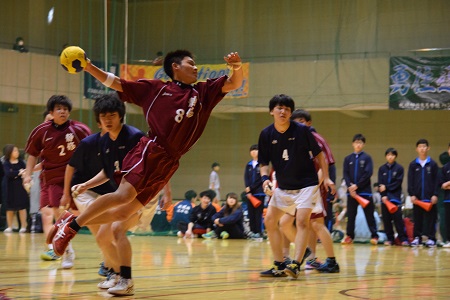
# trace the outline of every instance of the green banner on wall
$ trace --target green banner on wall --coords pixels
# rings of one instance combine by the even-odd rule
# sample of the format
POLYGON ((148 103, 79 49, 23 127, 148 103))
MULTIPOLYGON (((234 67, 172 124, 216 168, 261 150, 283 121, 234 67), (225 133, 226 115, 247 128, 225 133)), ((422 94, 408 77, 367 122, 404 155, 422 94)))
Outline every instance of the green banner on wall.
POLYGON ((389 106, 390 109, 403 110, 450 110, 450 57, 391 57, 390 62, 389 106))
MULTIPOLYGON (((100 97, 106 94, 109 94, 115 91, 106 87, 99 81, 89 74, 85 74, 84 79, 84 97, 88 99, 95 99, 100 97)), ((111 64, 108 71, 118 76, 119 68, 119 64, 111 64)), ((104 62, 96 61, 92 61, 93 64, 103 70, 105 70, 104 66, 104 62)))

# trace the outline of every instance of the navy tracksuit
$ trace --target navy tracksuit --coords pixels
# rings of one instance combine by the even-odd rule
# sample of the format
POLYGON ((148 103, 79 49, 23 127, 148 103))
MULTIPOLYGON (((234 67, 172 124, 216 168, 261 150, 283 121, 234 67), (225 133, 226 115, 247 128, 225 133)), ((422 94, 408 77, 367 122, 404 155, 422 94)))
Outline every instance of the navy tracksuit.
POLYGON ((383 197, 387 197, 389 201, 396 205, 398 209, 395 213, 391 214, 387 209, 386 205, 382 204, 382 215, 385 232, 389 241, 394 242, 394 233, 392 225, 392 221, 394 224, 399 238, 401 242, 408 241, 405 229, 404 221, 403 220, 401 204, 402 184, 404 176, 404 168, 398 163, 394 162, 391 166, 388 162, 380 167, 378 173, 378 183, 386 186, 386 190, 380 194, 383 197))
MULTIPOLYGON (((446 237, 446 241, 450 241, 450 189, 446 189, 444 193, 444 199, 445 219, 446 237)), ((442 168, 441 172, 438 185, 440 188, 444 182, 450 181, 450 162, 449 162, 442 168)))
MULTIPOLYGON (((430 202, 432 196, 438 196, 439 191, 438 188, 438 166, 436 162, 429 157, 428 156, 425 164, 422 168, 418 158, 417 158, 410 163, 408 171, 408 195, 417 197, 417 199, 426 202, 430 202)), ((431 210, 428 212, 415 204, 413 208, 414 228, 414 237, 418 237, 420 242, 422 235, 426 235, 431 240, 436 241, 437 205, 433 205, 431 210)))
MULTIPOLYGON (((372 238, 378 238, 376 225, 374 215, 374 205, 372 197, 371 181, 370 181, 373 171, 373 162, 370 156, 364 152, 353 153, 345 157, 343 166, 344 172, 344 177, 347 187, 349 187, 353 184, 358 185, 357 194, 369 200, 369 204, 363 209, 372 238)), ((355 220, 359 203, 348 194, 347 209, 348 222, 347 223, 347 234, 350 238, 354 239, 355 220)))
POLYGON ((247 163, 245 170, 244 177, 245 186, 250 188, 250 193, 261 201, 263 205, 259 205, 256 209, 249 201, 247 207, 248 205, 248 214, 250 229, 253 233, 262 233, 262 217, 264 206, 265 193, 263 191, 259 163, 253 168, 252 161, 247 163))

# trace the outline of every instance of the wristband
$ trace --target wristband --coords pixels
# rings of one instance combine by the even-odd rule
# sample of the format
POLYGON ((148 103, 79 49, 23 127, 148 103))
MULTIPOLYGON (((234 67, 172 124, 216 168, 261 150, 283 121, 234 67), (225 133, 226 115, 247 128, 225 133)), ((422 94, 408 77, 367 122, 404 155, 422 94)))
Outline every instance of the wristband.
POLYGON ((115 75, 113 73, 107 72, 107 77, 105 81, 101 83, 104 83, 102 84, 108 87, 112 87, 111 86, 113 83, 115 79, 115 75))
POLYGON ((242 65, 242 62, 236 62, 234 63, 229 63, 227 64, 227 68, 231 70, 231 69, 236 70, 237 70, 241 69, 242 65), (237 66, 237 68, 234 68, 234 66, 237 66))
POLYGON ((263 175, 262 174, 261 179, 263 183, 267 180, 270 180, 269 176, 265 175, 263 175))

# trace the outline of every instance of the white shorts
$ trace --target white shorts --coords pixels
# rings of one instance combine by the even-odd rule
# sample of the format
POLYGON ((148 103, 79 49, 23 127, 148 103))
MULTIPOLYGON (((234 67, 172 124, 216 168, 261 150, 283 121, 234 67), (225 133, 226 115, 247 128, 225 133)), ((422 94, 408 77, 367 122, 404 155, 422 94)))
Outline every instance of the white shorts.
MULTIPOLYGON (((326 211, 324 211, 323 201, 320 197, 320 201, 317 201, 314 208, 313 207, 312 214, 317 214, 324 213, 324 215, 326 215, 326 211)), ((320 192, 319 193, 320 195, 320 192)))
POLYGON ((320 191, 318 186, 312 186, 297 190, 283 190, 279 188, 276 188, 269 203, 270 206, 273 206, 291 215, 295 215, 296 209, 305 208, 314 209, 317 203, 321 201, 320 191))
POLYGON ((76 198, 73 199, 80 213, 81 213, 87 209, 87 208, 92 202, 93 201, 100 196, 100 195, 90 190, 88 190, 83 193, 79 194, 76 198))

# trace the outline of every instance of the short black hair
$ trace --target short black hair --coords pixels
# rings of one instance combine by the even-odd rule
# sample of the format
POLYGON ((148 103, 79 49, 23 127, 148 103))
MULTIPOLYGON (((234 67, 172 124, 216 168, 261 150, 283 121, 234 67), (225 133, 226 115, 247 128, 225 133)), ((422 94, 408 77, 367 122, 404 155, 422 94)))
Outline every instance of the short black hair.
POLYGON ((390 153, 396 156, 397 157, 398 155, 397 150, 394 148, 391 147, 389 148, 385 151, 385 156, 390 153))
POLYGON ((186 50, 175 50, 177 51, 170 52, 165 56, 163 64, 164 70, 167 75, 173 80, 174 76, 172 67, 172 63, 181 64, 182 60, 186 57, 194 58, 192 53, 190 51, 186 50))
POLYGON ((256 150, 258 150, 258 145, 257 144, 253 144, 252 147, 251 145, 249 151, 256 150))
POLYGON ((285 106, 290 108, 292 113, 295 109, 295 103, 293 99, 289 96, 284 94, 278 94, 274 96, 273 96, 269 102, 269 111, 271 112, 275 107, 279 105, 281 106, 285 106))
POLYGON ((312 120, 311 115, 310 113, 305 110, 301 109, 296 109, 292 114, 290 119, 293 120, 302 118, 303 119, 308 122, 312 120))
POLYGON ((429 145, 428 140, 421 138, 423 139, 419 139, 416 143, 416 147, 420 144, 426 144, 427 148, 429 145))
POLYGON ((216 197, 216 192, 210 189, 205 191, 204 191, 199 194, 200 198, 204 197, 204 196, 208 197, 211 201, 216 197))
POLYGON ((366 139, 363 134, 359 133, 358 133, 354 135, 352 142, 354 142, 358 140, 363 141, 361 142, 366 143, 366 139))
POLYGON ((125 122, 124 121, 124 117, 126 112, 126 108, 124 104, 118 97, 115 93, 111 94, 107 94, 100 97, 96 99, 94 104, 93 109, 95 116, 97 122, 100 123, 100 114, 113 113, 117 112, 119 114, 121 123, 125 122))
POLYGON ((212 169, 217 166, 221 166, 220 165, 218 162, 214 162, 211 167, 212 169))
POLYGON ((197 193, 193 190, 189 190, 185 193, 184 197, 185 195, 185 199, 190 200, 193 198, 197 197, 197 193))
POLYGON ((50 112, 54 110, 54 108, 56 105, 60 105, 64 106, 68 108, 69 112, 72 110, 72 103, 70 99, 67 96, 63 95, 54 95, 50 97, 47 103, 47 111, 50 112))

